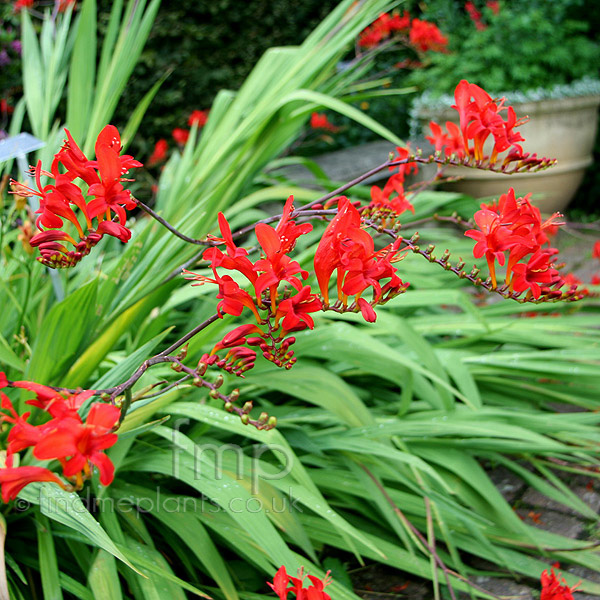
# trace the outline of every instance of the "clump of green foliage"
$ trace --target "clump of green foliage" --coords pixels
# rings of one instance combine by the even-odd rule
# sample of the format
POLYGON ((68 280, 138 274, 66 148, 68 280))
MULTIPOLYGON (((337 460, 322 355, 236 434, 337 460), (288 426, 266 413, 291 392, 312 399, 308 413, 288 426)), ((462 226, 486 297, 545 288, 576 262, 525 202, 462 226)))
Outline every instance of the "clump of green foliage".
POLYGON ((452 93, 457 79, 463 78, 478 84, 493 93, 514 90, 524 91, 536 88, 547 88, 597 74, 600 57, 600 45, 588 35, 589 25, 580 11, 584 8, 582 0, 559 0, 552 2, 533 0, 526 2, 498 2, 497 12, 481 0, 473 3, 481 15, 482 27, 478 28, 463 7, 464 3, 445 0, 434 0, 428 3, 427 18, 438 24, 450 38, 450 52, 432 55, 429 68, 413 72, 409 78, 412 83, 434 95, 452 93))

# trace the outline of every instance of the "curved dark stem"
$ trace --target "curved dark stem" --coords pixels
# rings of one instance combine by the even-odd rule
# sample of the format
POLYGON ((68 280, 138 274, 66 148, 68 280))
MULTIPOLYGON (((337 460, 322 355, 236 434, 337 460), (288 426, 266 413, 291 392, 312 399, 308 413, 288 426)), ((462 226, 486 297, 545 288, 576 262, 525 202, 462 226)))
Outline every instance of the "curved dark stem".
POLYGON ((470 222, 457 215, 446 216, 438 215, 437 213, 429 217, 423 218, 418 220, 406 223, 406 224, 402 226, 408 229, 412 229, 415 227, 432 222, 447 222, 464 228, 468 228, 472 226, 470 222))
POLYGON ((201 323, 169 347, 157 355, 157 357, 163 357, 169 354, 183 345, 189 340, 202 330, 215 321, 219 318, 219 315, 216 313, 201 323))
MULTIPOLYGON (((473 163, 470 158, 443 157, 439 151, 434 154, 424 157, 418 153, 399 160, 393 160, 391 152, 389 160, 359 176, 351 181, 294 211, 289 217, 293 218, 313 214, 308 210, 318 204, 324 203, 387 168, 415 162, 423 164, 435 163, 442 166, 461 166, 494 172, 502 172, 506 174, 511 174, 524 171, 533 172, 544 169, 553 164, 549 162, 542 165, 524 166, 517 165, 511 169, 488 164, 483 161, 473 163)), ((155 219, 175 235, 184 241, 192 244, 206 246, 213 246, 219 242, 192 238, 179 231, 144 203, 136 199, 138 206, 155 219)), ((253 230, 257 223, 270 223, 280 220, 282 213, 256 222, 239 230, 232 235, 233 240, 253 230)))
POLYGON ((192 238, 180 232, 151 208, 139 200, 135 199, 136 204, 143 210, 166 228, 177 237, 188 243, 198 245, 209 246, 214 245, 209 241, 192 238))
MULTIPOLYGON (((318 211, 318 213, 308 210, 317 204, 321 204, 333 198, 339 194, 351 188, 388 167, 395 166, 409 162, 414 162, 414 157, 410 161, 406 159, 395 161, 389 160, 374 168, 351 181, 321 197, 303 206, 296 210, 291 214, 291 218, 319 214, 328 214, 328 211, 318 211)), ((255 224, 244 227, 233 234, 234 239, 248 233, 254 229, 255 224)), ((257 222, 260 223, 271 223, 277 221, 281 218, 282 213, 257 222)))
MULTIPOLYGON (((136 398, 136 400, 146 400, 151 398, 160 396, 172 389, 179 386, 181 384, 190 379, 191 375, 187 374, 185 376, 169 384, 165 387, 161 389, 157 392, 150 394, 145 394, 136 398)), ((157 385, 162 385, 168 382, 165 380, 156 384, 157 385)))
MULTIPOLYGON (((452 272, 460 278, 468 281, 474 285, 483 288, 487 291, 496 293, 505 298, 514 300, 520 303, 532 303, 536 304, 548 302, 568 302, 580 300, 582 296, 578 295, 578 290, 571 290, 561 293, 557 292, 555 296, 551 297, 542 296, 537 300, 531 296, 520 297, 520 293, 511 291, 506 284, 494 288, 489 277, 484 281, 479 275, 479 269, 474 267, 470 274, 463 270, 465 262, 461 260, 455 266, 448 261, 449 253, 441 258, 437 258, 433 255, 434 245, 429 246, 425 251, 418 244, 419 233, 414 234, 413 238, 407 239, 401 237, 396 229, 384 228, 374 220, 363 219, 363 223, 379 232, 384 233, 395 240, 401 238, 403 243, 408 250, 423 257, 432 263, 437 264, 446 270, 452 272)), ((593 297, 592 293, 588 293, 588 297, 593 297)))

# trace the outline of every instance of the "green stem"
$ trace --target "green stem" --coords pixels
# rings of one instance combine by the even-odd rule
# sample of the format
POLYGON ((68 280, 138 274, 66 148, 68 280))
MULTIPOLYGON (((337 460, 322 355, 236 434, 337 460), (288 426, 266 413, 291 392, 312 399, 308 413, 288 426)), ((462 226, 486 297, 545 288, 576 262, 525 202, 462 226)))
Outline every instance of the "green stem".
POLYGON ((31 286, 32 275, 32 271, 30 262, 26 263, 27 269, 27 279, 25 295, 16 330, 16 334, 19 335, 20 330, 23 325, 30 298, 31 286))

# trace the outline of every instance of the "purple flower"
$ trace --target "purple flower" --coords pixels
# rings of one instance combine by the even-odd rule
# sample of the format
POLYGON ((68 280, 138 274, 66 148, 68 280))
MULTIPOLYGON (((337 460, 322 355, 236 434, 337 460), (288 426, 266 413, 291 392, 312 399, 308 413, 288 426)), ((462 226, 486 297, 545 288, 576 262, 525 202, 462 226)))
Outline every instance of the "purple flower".
POLYGON ((0 52, 0 66, 4 66, 8 65, 12 62, 6 50, 2 49, 0 52))
POLYGON ((13 51, 20 55, 22 50, 22 44, 20 40, 15 40, 10 43, 10 47, 11 47, 13 51))

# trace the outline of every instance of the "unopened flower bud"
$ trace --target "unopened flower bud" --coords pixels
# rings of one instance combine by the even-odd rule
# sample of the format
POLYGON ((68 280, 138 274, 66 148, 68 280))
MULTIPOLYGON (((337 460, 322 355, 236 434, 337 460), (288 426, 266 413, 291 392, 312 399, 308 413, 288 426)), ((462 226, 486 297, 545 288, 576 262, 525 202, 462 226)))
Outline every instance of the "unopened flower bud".
POLYGON ((244 414, 240 417, 242 424, 247 425, 248 425, 249 421, 249 417, 248 414, 244 414))
POLYGON ((232 412, 234 407, 232 403, 233 402, 226 402, 224 405, 224 409, 228 412, 232 412))
POLYGON ((219 394, 218 390, 214 389, 211 389, 209 393, 209 396, 214 399, 218 399, 219 398, 219 394))
POLYGON ((215 388, 220 388, 222 385, 224 381, 223 375, 221 374, 219 374, 216 378, 214 384, 215 388))
POLYGON ((266 412, 262 412, 259 417, 258 420, 260 423, 266 423, 269 417, 267 413, 266 412))
POLYGON ((199 376, 203 376, 206 373, 208 366, 206 363, 199 363, 198 367, 196 370, 199 376))
POLYGON ((197 387, 202 387, 202 379, 198 377, 196 377, 192 380, 192 384, 197 387))
POLYGON ((232 402, 236 401, 239 397, 240 393, 238 388, 235 388, 229 395, 229 397, 231 401, 232 402))
POLYGON ((274 416, 269 417, 269 418, 267 423, 269 427, 274 428, 272 427, 276 427, 277 423, 277 418, 274 416))
POLYGON ((253 408, 253 404, 250 400, 243 405, 242 409, 244 413, 249 413, 253 408))

